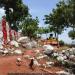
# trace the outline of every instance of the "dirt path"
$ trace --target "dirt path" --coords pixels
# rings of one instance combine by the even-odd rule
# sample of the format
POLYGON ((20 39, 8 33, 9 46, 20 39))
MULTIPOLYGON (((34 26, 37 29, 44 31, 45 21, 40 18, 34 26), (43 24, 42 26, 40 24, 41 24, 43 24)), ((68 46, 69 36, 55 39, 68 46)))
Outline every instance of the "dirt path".
MULTIPOLYGON (((38 73, 45 72, 43 71, 38 67, 34 67, 34 70, 31 70, 28 65, 29 65, 29 60, 25 59, 23 59, 23 63, 22 61, 21 66, 17 66, 16 64, 16 60, 18 57, 22 58, 21 54, 20 56, 13 55, 15 56, 0 56, 0 75, 8 75, 8 73, 28 73, 26 72, 30 73, 33 72, 38 73)), ((54 72, 56 71, 63 70, 58 67, 53 67, 47 70, 54 72)), ((33 56, 35 55, 31 53, 33 52, 29 51, 26 53, 25 51, 25 54, 33 55, 33 56)), ((43 62, 43 61, 42 60, 42 62, 43 62)))
MULTIPOLYGON (((22 65, 21 66, 17 66, 16 63, 16 58, 20 57, 22 56, 11 56, 1 57, 0 55, 0 75, 7 75, 9 73, 20 73, 29 72, 33 72, 28 66, 29 63, 28 60, 23 60, 22 65)), ((36 72, 43 72, 37 68, 33 71, 36 72)))

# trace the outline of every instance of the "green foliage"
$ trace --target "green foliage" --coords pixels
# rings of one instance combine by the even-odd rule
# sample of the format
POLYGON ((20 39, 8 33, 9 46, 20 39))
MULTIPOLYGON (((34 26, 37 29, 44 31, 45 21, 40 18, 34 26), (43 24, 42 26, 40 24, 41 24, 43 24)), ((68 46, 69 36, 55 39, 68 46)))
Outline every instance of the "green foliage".
POLYGON ((31 38, 35 38, 37 34, 38 26, 38 21, 39 23, 37 16, 36 19, 33 19, 30 15, 24 19, 22 23, 22 25, 20 25, 20 27, 22 31, 23 35, 28 36, 31 38))
POLYGON ((60 40, 59 43, 60 46, 63 46, 64 45, 64 41, 62 40, 60 40))
POLYGON ((61 34, 65 27, 67 27, 67 20, 65 18, 65 11, 64 13, 66 6, 64 1, 60 1, 60 2, 56 4, 56 8, 52 10, 52 11, 49 15, 45 15, 45 24, 48 24, 50 29, 50 32, 54 32, 55 34, 56 35, 57 35, 56 37, 58 41, 58 35, 60 34, 61 34))
POLYGON ((37 34, 46 34, 47 37, 47 33, 51 32, 50 31, 49 27, 39 27, 37 31, 37 34))
POLYGON ((9 25, 11 27, 11 24, 13 24, 13 28, 14 30, 17 28, 17 24, 16 23, 17 21, 21 21, 21 20, 23 17, 26 17, 28 15, 28 7, 22 3, 23 3, 22 0, 14 0, 14 1, 13 0, 0 0, 0 7, 4 7, 5 10, 5 13, 6 13, 6 18, 9 23, 9 25), (11 10, 11 9, 13 9, 11 10), (13 11, 12 10, 13 10, 13 11), (16 28, 15 27, 16 27, 16 28))
POLYGON ((74 30, 69 32, 69 37, 73 38, 74 40, 75 38, 75 29, 74 31, 75 27, 75 0, 65 0, 67 1, 64 0, 62 1, 60 1, 60 2, 56 4, 56 8, 54 9, 53 10, 49 15, 45 15, 45 24, 49 24, 50 30, 51 31, 55 32, 53 33, 61 34, 64 29, 65 28, 70 27, 74 28, 72 29, 74 30))
POLYGON ((43 34, 43 27, 39 27, 37 33, 38 34, 43 34))
POLYGON ((70 38, 75 39, 75 31, 71 30, 68 34, 70 38))
POLYGON ((55 9, 53 9, 52 13, 48 14, 50 15, 45 15, 45 23, 48 24, 49 24, 50 30, 57 33, 57 34, 61 34, 64 29, 65 25, 65 21, 64 14, 63 9, 64 11, 65 6, 64 2, 61 2, 57 4, 57 8, 55 9))

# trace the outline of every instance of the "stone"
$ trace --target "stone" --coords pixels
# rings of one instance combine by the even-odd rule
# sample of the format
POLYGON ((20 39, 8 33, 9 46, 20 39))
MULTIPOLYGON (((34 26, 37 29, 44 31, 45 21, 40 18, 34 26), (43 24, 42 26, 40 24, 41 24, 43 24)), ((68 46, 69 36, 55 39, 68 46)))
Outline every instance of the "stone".
POLYGON ((22 51, 17 49, 17 50, 14 51, 15 54, 22 54, 22 51))
POLYGON ((56 74, 61 75, 73 75, 68 72, 64 71, 59 71, 57 72, 56 73, 56 74))
POLYGON ((17 41, 13 40, 10 42, 10 45, 12 45, 16 47, 19 47, 19 45, 17 41))
POLYGON ((24 37, 20 37, 17 41, 20 43, 27 43, 31 40, 26 36, 24 37))
POLYGON ((49 45, 44 45, 43 48, 45 50, 53 50, 55 48, 53 46, 49 45))

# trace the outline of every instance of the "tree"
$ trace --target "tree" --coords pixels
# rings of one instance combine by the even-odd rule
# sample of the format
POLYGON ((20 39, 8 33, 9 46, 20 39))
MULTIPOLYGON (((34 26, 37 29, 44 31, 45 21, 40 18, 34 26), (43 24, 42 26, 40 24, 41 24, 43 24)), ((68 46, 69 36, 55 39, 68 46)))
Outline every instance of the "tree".
POLYGON ((71 30, 68 34, 70 38, 75 39, 75 31, 71 30))
POLYGON ((42 34, 46 34, 47 37, 47 33, 51 32, 50 31, 48 27, 39 27, 37 33, 41 35, 42 34))
POLYGON ((65 2, 65 3, 67 7, 66 9, 65 7, 66 13, 64 10, 65 14, 64 18, 67 20, 66 24, 69 28, 70 27, 74 29, 72 30, 68 33, 69 37, 72 37, 70 38, 75 39, 74 32, 75 34, 75 0, 67 0, 67 2, 65 2))
MULTIPOLYGON (((48 15, 45 15, 45 23, 48 24, 49 24, 50 30, 54 32, 56 35, 56 33, 59 34, 61 33, 64 27, 63 22, 64 22, 63 15, 61 15, 62 13, 62 9, 58 7, 57 9, 53 9, 53 12, 48 15)), ((57 37, 58 39, 58 34, 57 37)))
POLYGON ((40 35, 44 33, 43 28, 44 27, 38 27, 37 34, 41 34, 40 35))
POLYGON ((69 5, 68 3, 69 8, 68 8, 70 13, 68 14, 71 15, 67 18, 69 18, 70 27, 74 28, 73 29, 74 32, 75 30, 75 0, 69 0, 69 5))
POLYGON ((13 29, 15 30, 17 27, 16 22, 21 21, 22 18, 27 16, 28 14, 28 7, 27 6, 23 4, 22 0, 13 0, 15 1, 11 0, 0 0, 0 7, 4 7, 6 15, 6 18, 9 23, 10 28, 11 28, 11 24, 13 24, 13 29), (15 29, 15 27, 16 27, 16 28, 15 29))
POLYGON ((21 25, 20 26, 22 27, 20 27, 22 31, 23 35, 27 36, 31 38, 36 38, 37 34, 38 26, 38 21, 39 23, 37 16, 36 19, 33 19, 29 14, 23 21, 21 25))
POLYGON ((60 2, 56 4, 56 9, 54 9, 51 11, 53 12, 48 15, 45 15, 45 24, 48 24, 50 28, 51 33, 53 31, 55 34, 57 38, 57 42, 58 40, 58 35, 61 34, 65 27, 67 27, 67 22, 68 22, 66 18, 67 18, 67 15, 65 19, 66 12, 66 9, 67 7, 64 1, 60 1, 60 2))

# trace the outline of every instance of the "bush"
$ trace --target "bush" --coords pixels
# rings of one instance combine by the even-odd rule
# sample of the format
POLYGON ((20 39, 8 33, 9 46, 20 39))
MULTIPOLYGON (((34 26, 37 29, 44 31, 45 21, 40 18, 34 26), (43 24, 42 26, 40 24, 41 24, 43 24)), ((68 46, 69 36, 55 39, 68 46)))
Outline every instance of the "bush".
POLYGON ((64 45, 64 41, 62 40, 60 40, 59 43, 60 46, 63 46, 64 45))

